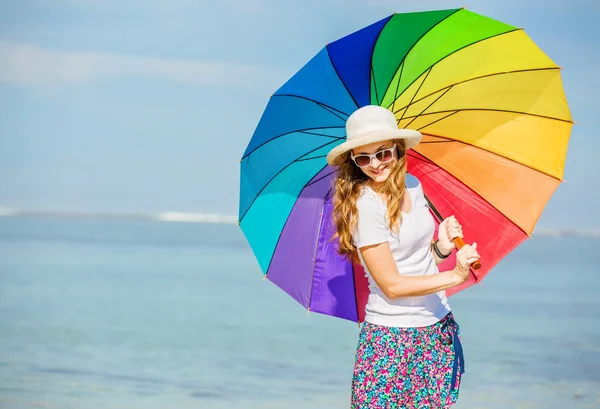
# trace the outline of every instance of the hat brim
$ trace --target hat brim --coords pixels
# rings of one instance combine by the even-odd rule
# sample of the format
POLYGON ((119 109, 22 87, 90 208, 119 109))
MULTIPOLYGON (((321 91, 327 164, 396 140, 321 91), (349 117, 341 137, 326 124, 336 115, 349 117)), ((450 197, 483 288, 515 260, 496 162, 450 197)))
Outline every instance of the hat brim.
POLYGON ((332 149, 327 155, 326 159, 328 164, 334 166, 339 156, 352 149, 372 143, 396 139, 404 139, 406 144, 406 150, 413 148, 419 144, 422 138, 421 133, 415 130, 407 129, 398 129, 396 130, 389 130, 366 133, 361 136, 345 142, 332 149))

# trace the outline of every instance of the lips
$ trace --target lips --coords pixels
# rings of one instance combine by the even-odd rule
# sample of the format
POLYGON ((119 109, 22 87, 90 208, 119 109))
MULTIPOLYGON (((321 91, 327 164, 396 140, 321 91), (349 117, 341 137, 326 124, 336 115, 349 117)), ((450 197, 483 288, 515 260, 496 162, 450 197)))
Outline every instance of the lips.
POLYGON ((375 175, 379 175, 383 173, 386 168, 387 167, 384 167, 376 171, 375 170, 371 170, 371 172, 375 175))

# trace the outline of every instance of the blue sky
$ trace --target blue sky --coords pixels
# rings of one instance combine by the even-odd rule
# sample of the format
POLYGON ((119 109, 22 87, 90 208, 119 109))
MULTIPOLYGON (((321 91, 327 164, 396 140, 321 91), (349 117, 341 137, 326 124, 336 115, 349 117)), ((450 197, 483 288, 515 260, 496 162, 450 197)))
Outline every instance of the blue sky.
POLYGON ((557 64, 564 66, 563 79, 567 96, 575 121, 566 167, 565 180, 549 203, 537 227, 599 229, 600 179, 597 158, 600 154, 598 93, 600 84, 596 71, 599 65, 600 3, 594 0, 451 1, 361 0, 209 0, 21 0, 0 2, 0 207, 23 209, 118 212, 154 212, 171 211, 237 214, 240 159, 270 95, 326 44, 394 12, 462 7, 522 27, 557 64))

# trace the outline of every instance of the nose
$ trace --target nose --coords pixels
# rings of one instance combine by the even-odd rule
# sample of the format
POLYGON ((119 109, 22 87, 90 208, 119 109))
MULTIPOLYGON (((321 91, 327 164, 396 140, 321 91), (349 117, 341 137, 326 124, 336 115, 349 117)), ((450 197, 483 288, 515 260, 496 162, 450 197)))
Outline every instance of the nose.
POLYGON ((379 167, 381 163, 376 157, 372 157, 371 160, 370 167, 375 169, 379 167))

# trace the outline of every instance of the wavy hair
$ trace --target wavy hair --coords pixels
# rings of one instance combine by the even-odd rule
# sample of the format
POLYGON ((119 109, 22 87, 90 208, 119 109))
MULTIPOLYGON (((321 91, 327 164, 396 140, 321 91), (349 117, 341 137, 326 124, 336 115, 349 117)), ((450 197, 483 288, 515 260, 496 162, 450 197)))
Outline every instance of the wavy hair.
MULTIPOLYGON (((358 221, 357 202, 363 187, 371 180, 352 160, 350 150, 339 158, 336 178, 334 183, 333 214, 336 231, 334 238, 339 238, 339 254, 353 261, 358 261, 357 250, 352 237, 358 221)), ((405 143, 403 139, 393 140, 396 145, 396 156, 397 160, 387 180, 373 189, 385 200, 387 211, 387 219, 391 230, 397 232, 402 219, 401 209, 403 203, 407 168, 405 143)))

